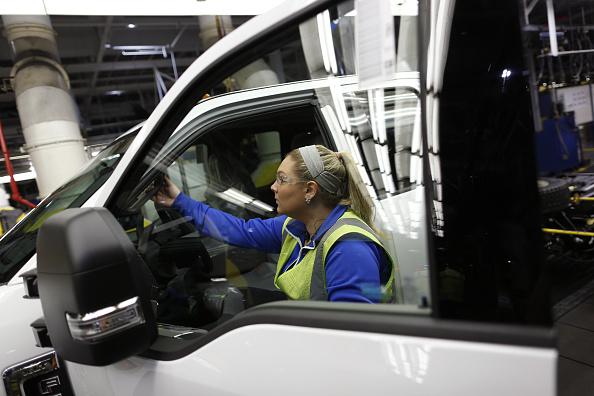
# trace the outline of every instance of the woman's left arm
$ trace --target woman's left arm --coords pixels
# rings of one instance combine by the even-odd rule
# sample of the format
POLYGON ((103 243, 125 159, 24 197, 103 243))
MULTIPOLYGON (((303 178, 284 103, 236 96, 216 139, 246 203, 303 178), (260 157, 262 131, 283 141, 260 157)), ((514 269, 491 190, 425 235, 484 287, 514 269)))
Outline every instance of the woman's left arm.
POLYGON ((247 248, 251 248, 273 253, 279 253, 282 242, 282 228, 286 216, 278 216, 274 218, 266 219, 254 218, 247 221, 222 211, 212 208, 206 204, 195 200, 180 192, 171 206, 185 216, 189 216, 200 233, 230 244, 247 248))
POLYGON ((330 301, 357 302, 376 303, 381 301, 381 288, 380 273, 386 260, 381 249, 375 243, 358 239, 347 239, 336 242, 326 257, 325 266, 328 297, 330 301))

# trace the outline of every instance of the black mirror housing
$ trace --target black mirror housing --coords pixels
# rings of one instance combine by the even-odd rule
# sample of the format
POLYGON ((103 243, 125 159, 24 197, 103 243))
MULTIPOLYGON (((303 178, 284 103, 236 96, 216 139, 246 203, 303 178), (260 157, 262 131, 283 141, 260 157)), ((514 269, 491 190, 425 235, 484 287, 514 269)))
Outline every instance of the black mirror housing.
POLYGON ((157 328, 150 298, 153 282, 152 275, 117 221, 106 208, 80 208, 65 210, 47 220, 40 229, 37 238, 37 268, 39 292, 45 319, 51 341, 58 354, 66 360, 88 365, 101 366, 111 364, 147 350, 157 336, 157 328))

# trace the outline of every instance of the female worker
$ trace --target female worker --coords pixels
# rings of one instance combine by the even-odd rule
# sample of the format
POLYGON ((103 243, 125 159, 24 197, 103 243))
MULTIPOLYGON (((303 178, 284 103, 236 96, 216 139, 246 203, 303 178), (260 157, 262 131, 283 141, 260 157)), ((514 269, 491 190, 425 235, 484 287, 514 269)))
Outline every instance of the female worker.
POLYGON ((279 216, 271 219, 252 219, 245 221, 196 201, 185 195, 168 178, 154 197, 155 201, 165 206, 177 209, 181 214, 192 218, 198 231, 204 234, 238 246, 257 249, 272 253, 280 253, 274 283, 289 299, 364 302, 385 302, 394 300, 394 263, 372 229, 372 206, 371 201, 350 155, 344 152, 336 153, 320 145, 311 145, 291 151, 278 167, 276 179, 271 188, 275 195, 279 216))

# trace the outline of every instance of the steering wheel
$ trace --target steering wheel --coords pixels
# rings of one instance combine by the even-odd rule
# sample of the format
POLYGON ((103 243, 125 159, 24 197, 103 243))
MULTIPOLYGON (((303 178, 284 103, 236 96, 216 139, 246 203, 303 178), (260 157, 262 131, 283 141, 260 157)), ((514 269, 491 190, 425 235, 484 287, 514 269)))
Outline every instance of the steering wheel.
MULTIPOLYGON (((143 215, 138 217, 137 231, 138 235, 138 252, 153 262, 149 265, 154 269, 161 267, 162 262, 175 263, 175 268, 188 268, 197 274, 207 274, 211 272, 213 267, 212 260, 208 252, 191 220, 183 217, 177 210, 154 203, 155 209, 159 218, 149 226, 145 228, 143 215)), ((159 190, 164 182, 165 173, 159 172, 154 175, 150 183, 143 183, 134 190, 137 194, 136 200, 142 199, 142 205, 159 190)), ((175 273, 173 267, 169 272, 175 273)))

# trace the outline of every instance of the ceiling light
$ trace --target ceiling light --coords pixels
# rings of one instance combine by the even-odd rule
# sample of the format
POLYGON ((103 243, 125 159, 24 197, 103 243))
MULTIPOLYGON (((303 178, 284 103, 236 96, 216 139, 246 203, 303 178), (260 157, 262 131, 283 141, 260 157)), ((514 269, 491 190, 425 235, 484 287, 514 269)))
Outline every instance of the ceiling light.
POLYGON ((121 51, 121 54, 125 56, 130 56, 153 55, 161 55, 165 58, 167 58, 167 46, 159 45, 117 45, 110 47, 114 50, 121 51))
POLYGON ((131 29, 137 28, 136 27, 136 25, 132 23, 130 23, 126 26, 131 29))

